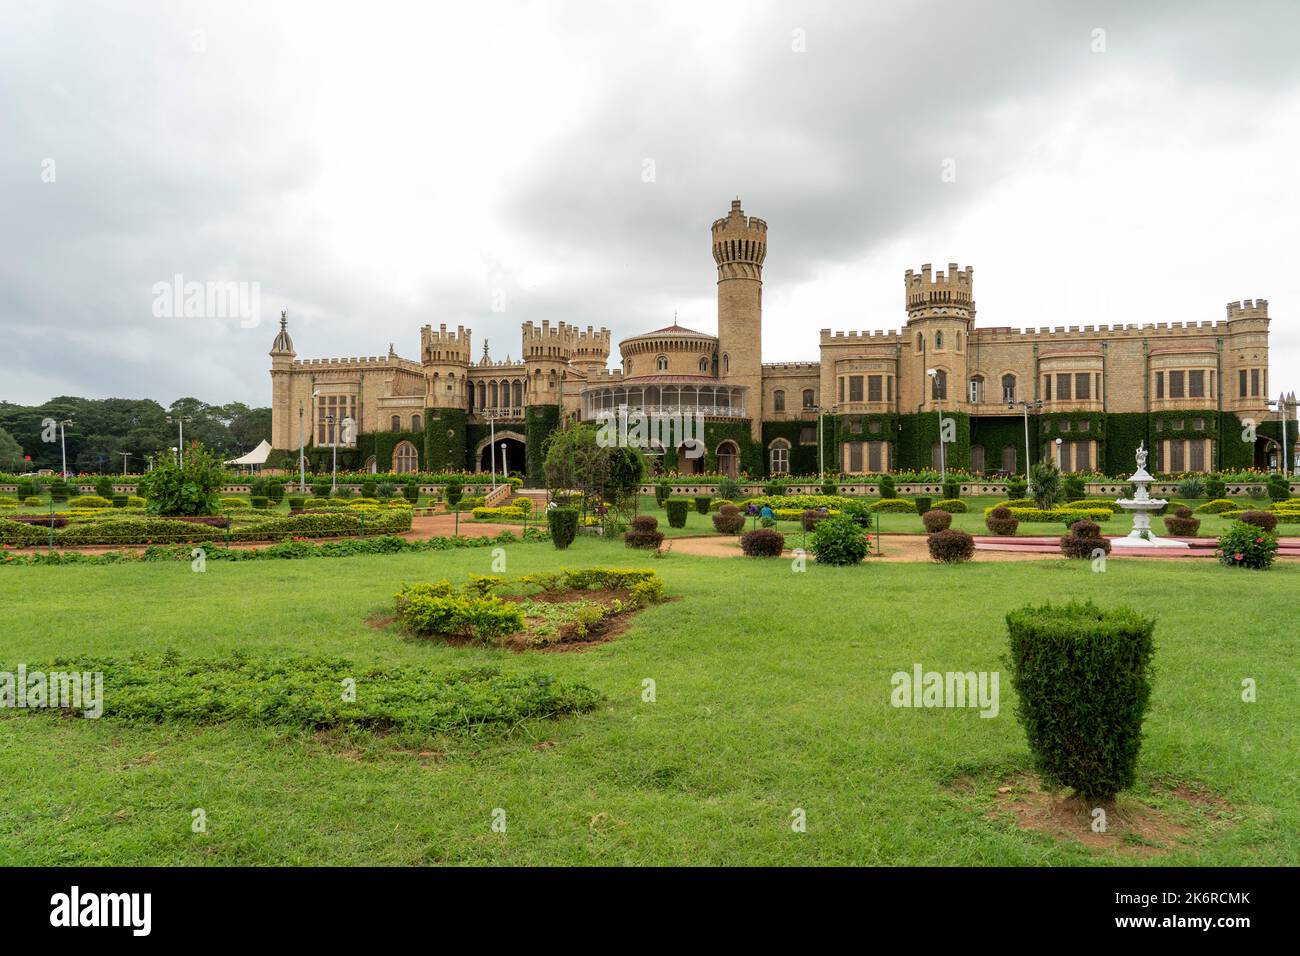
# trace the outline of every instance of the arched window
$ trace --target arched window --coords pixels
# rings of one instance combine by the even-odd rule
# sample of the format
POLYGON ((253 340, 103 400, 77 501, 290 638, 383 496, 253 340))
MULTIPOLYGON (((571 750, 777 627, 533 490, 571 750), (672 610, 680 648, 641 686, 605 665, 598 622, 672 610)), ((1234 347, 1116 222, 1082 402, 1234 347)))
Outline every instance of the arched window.
POLYGON ((395 448, 393 454, 393 470, 397 473, 410 473, 418 471, 419 465, 417 449, 410 441, 401 441, 395 448))
POLYGON ((779 389, 773 392, 773 403, 774 411, 779 412, 783 412, 785 409, 785 391, 779 389))
POLYGON ((924 351, 924 338, 923 333, 917 332, 917 351, 924 351))
POLYGON ((789 442, 784 439, 777 439, 770 445, 770 474, 789 474, 789 459, 790 447, 789 442))
POLYGON ((1002 449, 1002 455, 1001 470, 1007 474, 1015 474, 1017 471, 1017 450, 1015 445, 1005 445, 1002 449))
POLYGON ((669 362, 666 355, 659 355, 656 359, 656 371, 667 371, 669 366, 669 362))
POLYGON ((815 407, 815 394, 813 389, 804 389, 802 393, 802 407, 805 409, 811 409, 815 407))
POLYGON ((411 426, 411 430, 417 432, 422 431, 422 417, 418 414, 412 415, 411 426))
POLYGON ((1003 400, 1007 402, 1012 402, 1016 400, 1016 388, 1017 382, 1015 374, 1007 373, 1002 376, 1001 380, 1003 400))
MULTIPOLYGON (((632 358, 628 357, 623 358, 624 374, 627 375, 631 375, 633 364, 632 358)), ((540 369, 536 374, 540 377, 540 369)))
POLYGON ((390 421, 390 425, 391 431, 396 432, 401 430, 400 415, 392 415, 390 421))
POLYGON ((377 469, 376 457, 372 455, 365 460, 363 468, 364 471, 371 474, 376 473, 377 469))
POLYGON ((946 399, 946 372, 940 368, 931 379, 932 387, 932 400, 940 401, 946 399))
POLYGON ((962 337, 961 332, 956 332, 956 349, 960 352, 962 348, 962 337))
POLYGON ((737 474, 738 450, 734 442, 728 440, 721 443, 716 449, 717 461, 717 468, 720 474, 735 478, 737 474))
POLYGON ((498 382, 492 381, 489 385, 489 389, 490 403, 493 408, 499 408, 500 406, 498 382))
POLYGON ((943 335, 942 331, 937 331, 935 334, 935 347, 937 351, 943 348, 943 335))
POLYGON ((487 407, 487 400, 486 383, 481 381, 477 383, 478 401, 478 405, 480 409, 487 407))
POLYGON ((707 374, 709 366, 708 357, 702 356, 699 360, 699 372, 707 374))
POLYGON ((978 374, 971 377, 969 384, 969 401, 973 404, 978 404, 984 402, 984 380, 983 376, 978 374))

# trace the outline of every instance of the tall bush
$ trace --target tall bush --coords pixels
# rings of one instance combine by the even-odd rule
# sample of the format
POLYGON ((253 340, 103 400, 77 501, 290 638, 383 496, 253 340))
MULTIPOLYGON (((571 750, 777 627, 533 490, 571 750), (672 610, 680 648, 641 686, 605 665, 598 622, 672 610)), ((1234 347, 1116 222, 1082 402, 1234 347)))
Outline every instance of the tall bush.
POLYGON ((222 460, 196 441, 188 447, 181 462, 165 457, 140 479, 138 489, 148 501, 147 508, 152 515, 175 516, 216 515, 219 509, 219 493, 225 475, 222 460))
POLYGON ((879 477, 878 484, 879 497, 882 499, 893 499, 897 498, 895 481, 891 475, 884 474, 879 477))
POLYGON ((838 566, 849 566, 859 564, 869 553, 869 542, 863 529, 848 515, 839 515, 826 518, 818 522, 811 535, 811 548, 819 564, 838 566))
POLYGON ((1257 526, 1238 521, 1232 524, 1218 539, 1216 555, 1223 566, 1267 571, 1272 566, 1278 546, 1277 535, 1273 532, 1257 526))
POLYGON ((1019 700, 1017 716, 1025 731, 1035 767, 1047 785, 1069 787, 1087 801, 1107 801, 1134 783, 1142 736, 1142 724, 1150 702, 1151 691, 1154 621, 1124 607, 1104 610, 1089 602, 1025 607, 1007 614, 1011 679, 1019 700))
POLYGON ((670 527, 679 529, 685 527, 690 503, 686 499, 670 498, 665 503, 665 508, 670 527))
POLYGON ((576 509, 565 507, 556 507, 547 512, 548 527, 555 547, 561 550, 566 549, 575 540, 578 523, 578 513, 576 509))
POLYGON ((1053 508, 1061 496, 1061 473, 1055 464, 1050 461, 1039 461, 1032 466, 1030 484, 1034 501, 1039 509, 1046 510, 1053 508))

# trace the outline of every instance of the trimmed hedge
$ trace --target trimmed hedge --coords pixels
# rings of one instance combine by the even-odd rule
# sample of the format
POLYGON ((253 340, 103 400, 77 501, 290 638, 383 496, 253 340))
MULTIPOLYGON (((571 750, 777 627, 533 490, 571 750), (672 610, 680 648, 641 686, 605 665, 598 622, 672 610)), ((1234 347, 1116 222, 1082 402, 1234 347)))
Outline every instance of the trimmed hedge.
POLYGON ((958 513, 967 513, 969 509, 965 502, 957 498, 949 498, 938 501, 932 505, 932 510, 943 511, 953 514, 958 513))
POLYGON ((632 519, 630 529, 623 535, 625 545, 633 548, 658 549, 664 538, 664 533, 657 530, 659 521, 654 516, 646 515, 638 515, 632 519))
POLYGON ((686 524, 690 502, 685 499, 679 499, 670 498, 665 501, 664 505, 667 515, 669 526, 677 529, 684 528, 686 524))
POLYGON ((1192 510, 1185 506, 1179 506, 1173 514, 1164 518, 1164 523, 1167 530, 1171 535, 1180 536, 1194 536, 1198 533, 1201 521, 1192 516, 1192 510))
POLYGON ((564 507, 551 508, 547 513, 547 521, 553 543, 557 549, 567 549, 572 543, 576 537, 579 515, 576 509, 564 507))
POLYGON ((1203 503, 1195 508, 1195 513, 1204 513, 1217 514, 1228 511, 1239 510, 1241 506, 1240 503, 1224 498, 1218 498, 1203 503))
POLYGON ((943 510, 934 509, 922 515, 922 521, 926 531, 931 534, 947 530, 951 524, 952 518, 950 513, 943 510))
POLYGON ((1103 610, 1091 602, 1024 608, 1007 613, 1011 679, 1019 700, 1017 716, 1024 729, 1036 769, 1047 785, 1071 787, 1083 800, 1105 802, 1134 784, 1142 736, 1142 724, 1150 703, 1155 622, 1126 607, 1103 610))
POLYGON ((1081 519, 1069 525, 1069 533, 1060 538, 1060 548, 1064 557, 1078 559, 1090 559, 1096 557, 1098 550, 1107 555, 1111 552, 1111 542, 1101 534, 1101 530, 1098 524, 1091 520, 1081 519))
POLYGON ((741 536, 740 543, 742 551, 745 555, 760 557, 779 557, 784 549, 784 536, 778 531, 764 528, 750 531, 741 536))
POLYGON ((710 508, 711 496, 695 496, 694 502, 696 513, 703 515, 708 515, 710 508))
POLYGON ((722 534, 737 535, 743 532, 746 518, 736 505, 724 505, 717 514, 713 515, 712 520, 716 531, 722 534))
POLYGON ((928 549, 932 559, 944 563, 962 563, 972 559, 975 551, 974 539, 969 533, 956 529, 947 529, 930 534, 927 538, 928 549))
POLYGON ((1014 535, 1018 527, 1019 521, 1011 514, 1011 509, 1005 506, 996 506, 987 513, 985 520, 986 526, 992 533, 1003 536, 1014 535))
POLYGON ((868 506, 869 510, 875 512, 913 514, 918 513, 917 509, 918 505, 917 501, 895 498, 882 498, 873 502, 868 506))

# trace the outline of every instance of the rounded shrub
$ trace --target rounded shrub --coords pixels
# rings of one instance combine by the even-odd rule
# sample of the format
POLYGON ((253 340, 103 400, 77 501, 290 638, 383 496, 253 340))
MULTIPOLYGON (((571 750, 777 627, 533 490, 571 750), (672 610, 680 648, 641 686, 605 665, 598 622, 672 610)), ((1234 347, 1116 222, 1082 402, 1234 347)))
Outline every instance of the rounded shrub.
POLYGON ((946 478, 943 483, 943 490, 944 498, 948 500, 960 499, 960 482, 952 478, 946 478))
POLYGON ((1047 785, 1070 787, 1084 800, 1108 801, 1134 783, 1142 736, 1142 724, 1150 703, 1154 621, 1124 607, 1104 610, 1091 602, 1021 608, 1007 614, 1011 679, 1019 700, 1017 716, 1025 732, 1036 770, 1047 785))
POLYGON ((1026 497, 1028 490, 1028 485, 1026 479, 1022 477, 1013 476, 1006 478, 1006 490, 1009 499, 1022 499, 1026 497))
POLYGON ((697 496, 693 499, 696 513, 703 515, 708 515, 710 508, 711 496, 697 496))
POLYGON ((41 500, 38 496, 31 496, 23 497, 23 505, 30 507, 36 507, 41 505, 41 500))
POLYGON ((575 539, 578 525, 578 511, 572 508, 564 507, 558 507, 547 511, 547 517, 548 527, 555 547, 562 550, 567 548, 575 539))
POLYGON ((932 498, 928 496, 918 496, 914 502, 915 513, 919 514, 923 514, 931 509, 932 503, 932 498))
POLYGON ((806 532, 811 531, 815 528, 819 521, 828 515, 815 509, 807 509, 802 512, 800 519, 802 530, 806 532))
POLYGON ((960 513, 965 513, 969 510, 965 502, 957 498, 947 498, 938 502, 932 506, 932 510, 936 510, 945 511, 951 514, 960 513))
POLYGON ((878 487, 879 497, 884 500, 896 499, 897 495, 895 482, 892 476, 887 474, 879 476, 878 487))
POLYGON ((864 531, 849 515, 827 517, 818 523, 812 534, 811 548, 819 564, 842 566, 856 565, 866 557, 869 551, 869 541, 864 531))
POLYGON ((663 532, 658 531, 658 519, 649 515, 638 515, 632 519, 630 529, 623 535, 626 546, 634 548, 657 549, 662 543, 664 536, 663 532))
POLYGON ((1272 566, 1278 546, 1277 536, 1274 532, 1255 525, 1236 521, 1219 537, 1216 555, 1223 566, 1262 570, 1268 570, 1272 566))
POLYGON ((975 543, 973 537, 967 532, 955 529, 947 529, 928 534, 927 545, 932 559, 944 563, 962 563, 972 559, 975 552, 975 543))
POLYGON ((922 519, 926 532, 932 534, 946 530, 950 527, 952 519, 950 512, 935 509, 929 511, 922 515, 922 519))
POLYGON ((1205 496, 1211 499, 1220 499, 1224 497, 1226 492, 1226 483, 1222 478, 1212 478, 1205 479, 1204 486, 1205 496))
POLYGON ((115 508, 126 508, 128 505, 128 500, 129 496, 126 494, 114 494, 111 499, 112 505, 115 508))
POLYGON ((686 526, 688 510, 690 503, 685 499, 668 498, 664 503, 670 528, 682 529, 686 526))
POLYGON ((769 496, 785 496, 787 488, 787 482, 781 479, 773 479, 764 484, 764 493, 769 496))
POLYGON ((56 478, 50 483, 49 490, 52 502, 64 502, 68 500, 71 494, 71 489, 67 481, 62 478, 56 478))
POLYGON ((376 498, 378 490, 377 482, 370 480, 362 482, 361 487, 362 497, 369 498, 376 498))
POLYGON ((1018 527, 1019 521, 1013 516, 1009 507, 1005 506, 997 506, 992 509, 986 517, 985 522, 988 529, 996 535, 1014 535, 1018 527))
POLYGON ((269 505, 269 498, 264 495, 250 495, 249 501, 250 505, 253 509, 266 509, 269 505))
POLYGON ((1212 500, 1207 501, 1196 507, 1195 513, 1203 513, 1218 514, 1226 511, 1237 510, 1240 506, 1238 503, 1226 498, 1217 498, 1212 500))
MULTIPOLYGON (((923 514, 923 510, 918 510, 917 501, 907 499, 889 498, 882 498, 870 503, 867 507, 873 512, 888 513, 923 514)), ((924 510, 931 510, 927 506, 924 510)))
POLYGON ((1071 474, 1066 476, 1063 483, 1064 495, 1067 502, 1071 502, 1080 500, 1086 498, 1086 488, 1084 480, 1081 476, 1075 474, 1071 474))
POLYGON ((736 505, 723 505, 712 519, 715 529, 718 533, 735 535, 741 533, 744 529, 746 517, 736 505))
POLYGON ((1111 542, 1101 534, 1100 526, 1095 521, 1080 519, 1069 525, 1069 533, 1060 538, 1060 548, 1063 555, 1068 558, 1081 559, 1088 559, 1096 557, 1098 551, 1108 555, 1111 551, 1111 542))
POLYGON ((656 502, 659 507, 663 507, 671 496, 673 486, 670 479, 664 477, 656 481, 654 488, 656 502))
POLYGON ((286 493, 285 485, 283 481, 273 479, 267 483, 266 494, 270 502, 277 506, 284 500, 286 493))
POLYGON ((111 500, 115 492, 112 479, 106 476, 102 476, 97 478, 94 484, 96 495, 105 499, 111 500))
POLYGON ((290 496, 288 499, 288 505, 291 510, 300 510, 304 507, 306 500, 304 496, 290 496))
POLYGON ((1201 521, 1193 517, 1193 511, 1188 506, 1180 506, 1175 509, 1173 514, 1164 518, 1164 524, 1169 534, 1177 536, 1194 536, 1198 533, 1201 521))
POLYGON ((72 499, 68 505, 73 508, 90 509, 102 509, 111 507, 112 503, 110 499, 97 495, 82 495, 72 499))
POLYGON ((784 549, 784 535, 774 529, 762 528, 747 532, 741 536, 740 543, 742 551, 745 555, 760 557, 779 557, 784 549))
POLYGON ((1275 501, 1287 501, 1290 497, 1289 480, 1280 474, 1275 473, 1268 476, 1266 487, 1269 498, 1275 501))
POLYGON ((1245 524, 1252 525, 1269 532, 1275 531, 1278 521, 1277 515, 1269 511, 1252 510, 1241 513, 1236 520, 1245 524))
POLYGON ((327 498, 330 496, 331 486, 329 482, 317 482, 312 485, 313 495, 318 498, 327 498))

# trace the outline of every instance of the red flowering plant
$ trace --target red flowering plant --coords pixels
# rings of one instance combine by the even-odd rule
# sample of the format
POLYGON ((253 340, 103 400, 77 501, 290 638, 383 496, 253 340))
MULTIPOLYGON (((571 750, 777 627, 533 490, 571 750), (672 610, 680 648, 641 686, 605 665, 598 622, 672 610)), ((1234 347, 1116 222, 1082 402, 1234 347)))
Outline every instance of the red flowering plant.
POLYGON ((1266 570, 1272 566, 1278 547, 1277 534, 1239 521, 1234 523, 1219 537, 1216 555, 1222 565, 1233 567, 1266 570))

